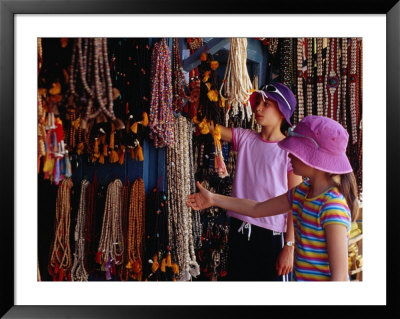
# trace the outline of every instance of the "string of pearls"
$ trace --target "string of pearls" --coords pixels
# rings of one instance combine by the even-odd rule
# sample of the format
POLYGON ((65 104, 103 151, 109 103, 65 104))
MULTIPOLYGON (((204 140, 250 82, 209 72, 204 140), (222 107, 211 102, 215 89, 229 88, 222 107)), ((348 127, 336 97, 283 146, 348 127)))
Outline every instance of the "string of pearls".
POLYGON ((85 246, 86 248, 85 241, 86 218, 87 214, 87 191, 90 183, 86 180, 82 180, 81 185, 81 191, 80 198, 79 207, 77 215, 77 222, 76 222, 74 235, 75 245, 74 260, 71 272, 71 281, 88 281, 88 273, 85 268, 85 246))
POLYGON ((71 209, 71 190, 73 183, 69 177, 63 180, 58 188, 57 194, 56 205, 55 230, 55 234, 49 262, 49 271, 53 276, 54 278, 58 278, 58 280, 62 281, 70 270, 72 265, 70 245, 70 227, 71 219, 70 215, 71 209))
POLYGON ((225 125, 228 126, 229 116, 234 117, 241 112, 241 119, 243 120, 247 114, 247 120, 250 121, 252 114, 251 106, 247 102, 251 93, 252 85, 248 72, 246 63, 247 59, 247 38, 230 38, 230 47, 225 74, 219 92, 221 97, 227 101, 231 108, 231 112, 226 112, 225 125))

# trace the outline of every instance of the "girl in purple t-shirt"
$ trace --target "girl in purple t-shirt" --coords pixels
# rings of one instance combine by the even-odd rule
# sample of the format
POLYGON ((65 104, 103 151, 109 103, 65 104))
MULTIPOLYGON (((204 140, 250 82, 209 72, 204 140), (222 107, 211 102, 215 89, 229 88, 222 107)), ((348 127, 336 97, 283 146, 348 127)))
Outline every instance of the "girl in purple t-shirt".
MULTIPOLYGON (((296 106, 296 98, 290 89, 281 83, 271 83, 250 96, 249 102, 255 114, 256 121, 262 127, 260 134, 251 130, 238 128, 227 128, 219 125, 222 140, 233 143, 233 148, 237 153, 237 158, 235 174, 232 190, 233 197, 264 201, 280 195, 301 182, 301 177, 293 174, 287 152, 278 147, 277 143, 286 137, 280 130, 284 120, 291 126, 290 118, 296 106)), ((270 281, 285 280, 293 268, 294 233, 291 213, 271 217, 253 218, 227 211, 230 221, 228 260, 227 267, 228 273, 227 280, 236 281, 270 281)), ((210 124, 210 132, 213 133, 214 129, 210 124)))

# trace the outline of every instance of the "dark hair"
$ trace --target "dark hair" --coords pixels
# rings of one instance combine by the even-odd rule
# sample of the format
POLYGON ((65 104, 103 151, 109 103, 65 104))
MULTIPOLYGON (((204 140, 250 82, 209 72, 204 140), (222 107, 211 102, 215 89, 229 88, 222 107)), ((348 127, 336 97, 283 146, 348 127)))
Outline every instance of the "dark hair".
MULTIPOLYGON (((283 134, 286 135, 287 131, 289 127, 289 125, 284 117, 283 119, 282 117, 281 125, 280 129, 283 134)), ((255 104, 254 111, 258 105, 263 101, 262 95, 261 94, 257 94, 255 102, 255 104)), ((273 101, 276 103, 279 112, 282 113, 279 109, 278 104, 276 101, 272 100, 273 101)))
POLYGON ((340 178, 340 183, 335 182, 340 191, 343 195, 345 197, 346 201, 351 213, 351 220, 354 221, 356 220, 359 212, 358 189, 355 176, 353 172, 350 173, 338 175, 340 178))

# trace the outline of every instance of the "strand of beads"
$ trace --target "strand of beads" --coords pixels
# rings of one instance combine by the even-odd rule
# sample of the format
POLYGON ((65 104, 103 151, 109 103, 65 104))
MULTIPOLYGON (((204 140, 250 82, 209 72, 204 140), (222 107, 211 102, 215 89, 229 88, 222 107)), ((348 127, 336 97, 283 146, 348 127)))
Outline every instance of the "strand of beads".
MULTIPOLYGON (((196 192, 195 180, 194 173, 196 171, 195 164, 193 148, 193 142, 192 133, 194 130, 193 124, 190 122, 188 125, 188 130, 189 154, 189 161, 190 189, 190 193, 196 192)), ((200 211, 192 211, 192 223, 193 233, 194 249, 198 250, 201 246, 201 228, 200 211)))
POLYGON ((295 117, 295 123, 293 124, 297 124, 297 122, 301 121, 304 116, 304 105, 303 84, 303 46, 304 38, 298 38, 297 41, 297 99, 298 103, 297 112, 298 115, 296 119, 295 117))
POLYGON ((357 77, 357 38, 351 38, 350 55, 350 78, 349 76, 350 84, 350 110, 351 132, 351 136, 352 144, 357 143, 357 127, 356 104, 356 97, 357 91, 356 93, 357 77))
POLYGON ((327 85, 326 87, 327 91, 327 101, 328 107, 327 112, 327 116, 335 120, 335 114, 336 106, 337 98, 336 100, 339 82, 339 79, 336 72, 337 62, 336 64, 337 56, 337 38, 329 38, 329 61, 327 58, 327 64, 329 64, 328 72, 327 85))
POLYGON ((182 62, 179 50, 179 42, 178 38, 174 38, 173 41, 173 56, 172 54, 173 62, 172 82, 173 84, 173 100, 174 110, 176 113, 180 113, 182 111, 184 103, 184 98, 186 97, 185 90, 185 86, 187 87, 184 76, 183 71, 182 62))
POLYGON ((307 87, 307 115, 312 115, 313 99, 313 39, 308 37, 307 42, 307 75, 306 79, 307 79, 306 83, 307 87))
MULTIPOLYGON (((291 71, 292 61, 292 39, 288 38, 284 38, 286 39, 282 39, 282 42, 280 58, 280 68, 282 75, 282 83, 289 87, 293 86, 292 85, 291 71)), ((258 86, 253 86, 254 88, 258 88, 258 86)))
POLYGON ((323 46, 326 50, 325 60, 324 87, 324 99, 323 112, 323 116, 328 116, 329 102, 329 94, 326 90, 328 81, 329 70, 330 62, 330 46, 328 45, 329 41, 329 38, 323 38, 323 46))
POLYGON ((63 180, 58 188, 57 195, 56 204, 55 233, 50 256, 49 267, 49 272, 53 277, 54 281, 70 280, 70 270, 72 266, 70 244, 70 225, 71 219, 70 215, 71 211, 71 190, 73 183, 69 177, 63 180))
POLYGON ((317 38, 317 115, 322 117, 323 113, 323 83, 324 79, 322 74, 323 72, 323 68, 322 49, 322 45, 323 39, 321 38, 317 38))
POLYGON ((81 185, 81 192, 80 196, 79 207, 77 215, 77 219, 74 236, 75 244, 74 260, 71 272, 71 281, 88 281, 88 273, 85 266, 85 262, 84 258, 86 254, 85 247, 85 232, 86 226, 87 204, 87 191, 90 183, 86 180, 82 180, 81 185))
POLYGON ((335 120, 340 121, 341 113, 341 101, 342 83, 340 69, 341 71, 341 55, 342 53, 340 45, 340 40, 341 39, 337 38, 335 39, 336 45, 336 73, 338 81, 337 85, 336 96, 335 102, 336 112, 334 115, 335 120))
POLYGON ((181 115, 175 121, 177 135, 180 137, 175 140, 174 147, 167 147, 168 168, 167 172, 168 184, 168 210, 170 215, 168 229, 170 243, 169 244, 172 250, 172 257, 178 263, 180 271, 179 276, 179 280, 189 280, 193 277, 195 278, 199 273, 199 267, 197 263, 194 248, 193 226, 191 210, 186 204, 186 197, 190 194, 192 185, 192 177, 190 158, 191 160, 189 143, 191 143, 191 135, 192 127, 190 122, 181 115))
POLYGON ((342 57, 341 59, 342 63, 341 67, 342 81, 342 87, 341 85, 342 91, 342 110, 340 120, 340 122, 347 131, 347 76, 348 70, 347 72, 348 60, 348 42, 347 38, 342 38, 342 57))
POLYGON ((151 88, 151 97, 149 121, 150 137, 154 142, 154 146, 157 148, 173 145, 175 137, 174 136, 174 119, 172 107, 172 101, 171 66, 171 54, 165 38, 154 45, 151 60, 151 79, 152 83, 151 88))
POLYGON ((121 216, 121 209, 122 205, 121 201, 122 189, 122 182, 117 179, 109 184, 107 190, 107 194, 104 212, 101 234, 99 244, 97 256, 96 260, 106 272, 106 279, 111 281, 111 274, 115 274, 115 266, 123 263, 124 242, 123 238, 121 216))
POLYGON ((132 279, 142 281, 143 267, 144 238, 145 232, 145 191, 144 182, 140 177, 134 181, 130 194, 130 200, 128 216, 128 237, 127 241, 128 245, 127 250, 128 248, 127 254, 128 258, 126 268, 129 272, 132 279))

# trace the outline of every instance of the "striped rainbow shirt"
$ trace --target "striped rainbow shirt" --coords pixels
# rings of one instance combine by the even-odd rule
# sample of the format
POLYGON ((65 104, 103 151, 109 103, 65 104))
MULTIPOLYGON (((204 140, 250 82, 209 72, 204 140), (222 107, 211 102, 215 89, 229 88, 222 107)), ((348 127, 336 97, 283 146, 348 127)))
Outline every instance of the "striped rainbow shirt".
POLYGON ((325 236, 324 227, 329 224, 336 223, 345 225, 348 229, 347 236, 348 240, 351 224, 351 214, 344 197, 339 191, 337 187, 332 187, 319 196, 311 198, 306 198, 310 188, 309 180, 305 180, 299 185, 288 192, 288 197, 289 201, 292 205, 292 210, 296 244, 295 249, 294 274, 297 281, 329 281, 331 275, 329 265, 327 250, 327 244, 325 236))

